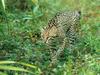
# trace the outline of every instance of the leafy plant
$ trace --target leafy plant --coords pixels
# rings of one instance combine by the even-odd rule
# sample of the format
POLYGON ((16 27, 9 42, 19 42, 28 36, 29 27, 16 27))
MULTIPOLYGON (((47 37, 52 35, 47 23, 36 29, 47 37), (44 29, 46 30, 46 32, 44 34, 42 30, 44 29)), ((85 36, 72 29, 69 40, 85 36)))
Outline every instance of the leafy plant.
POLYGON ((19 75, 40 75, 41 73, 45 75, 45 71, 47 75, 49 74, 60 75, 72 75, 73 67, 77 69, 77 75, 98 75, 100 70, 100 56, 99 58, 100 52, 100 25, 99 19, 100 19, 99 15, 100 13, 98 10, 100 9, 100 4, 99 0, 1 0, 0 5, 0 70, 0 75, 12 75, 10 74, 19 75), (75 53, 72 54, 74 55, 69 54, 67 48, 64 49, 64 52, 61 57, 57 59, 59 60, 56 67, 52 68, 47 67, 51 61, 50 51, 48 47, 45 43, 43 43, 40 36, 41 36, 41 31, 40 31, 42 27, 46 26, 50 18, 51 19, 57 12, 61 11, 65 11, 63 10, 80 10, 82 13, 81 20, 80 25, 81 23, 81 29, 80 27, 81 33, 81 37, 82 37, 79 44, 77 46, 75 53), (5 60, 3 61, 1 61, 1 60, 5 60), (27 64, 30 63, 32 64, 27 64), (30 65, 33 64, 35 65, 30 65))
POLYGON ((1 0, 4 11, 5 9, 5 0, 1 0))
POLYGON ((3 70, 9 70, 16 71, 25 72, 33 74, 40 74, 41 72, 41 70, 37 67, 33 65, 21 62, 9 61, 0 61, 0 69, 3 70), (14 64, 18 65, 18 64, 22 65, 26 67, 30 67, 31 69, 35 69, 33 73, 33 71, 28 69, 28 70, 20 67, 10 66, 10 65, 16 65, 14 64), (11 64, 9 65, 7 64, 11 64))

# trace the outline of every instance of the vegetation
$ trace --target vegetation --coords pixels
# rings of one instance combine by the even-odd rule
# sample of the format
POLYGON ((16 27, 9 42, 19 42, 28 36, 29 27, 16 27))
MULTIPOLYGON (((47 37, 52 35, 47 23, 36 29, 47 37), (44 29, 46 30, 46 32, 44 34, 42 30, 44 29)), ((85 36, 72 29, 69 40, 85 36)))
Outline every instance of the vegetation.
POLYGON ((99 75, 100 73, 100 56, 99 58, 100 52, 100 5, 100 1, 98 0, 1 0, 0 9, 0 75, 73 75, 73 70, 78 72, 77 73, 76 75, 99 75), (62 10, 81 10, 82 14, 80 23, 81 27, 81 32, 82 36, 80 44, 78 46, 78 54, 75 53, 72 55, 69 54, 67 49, 64 49, 64 53, 62 57, 59 58, 59 62, 57 63, 56 67, 52 68, 49 68, 48 66, 50 62, 50 55, 49 50, 45 43, 42 42, 41 37, 41 28, 47 25, 49 19, 51 19, 54 14, 60 11, 64 11, 62 10), (75 61, 73 61, 73 57, 75 59, 75 61), (77 58, 76 58, 73 56, 77 56, 77 58), (73 67, 74 64, 74 69, 73 67))

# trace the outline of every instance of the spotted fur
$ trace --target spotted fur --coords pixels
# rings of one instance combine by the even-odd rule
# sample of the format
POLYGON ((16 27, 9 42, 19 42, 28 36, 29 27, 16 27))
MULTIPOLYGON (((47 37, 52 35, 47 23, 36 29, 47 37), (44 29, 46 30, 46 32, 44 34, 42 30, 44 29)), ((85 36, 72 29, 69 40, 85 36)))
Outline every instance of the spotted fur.
POLYGON ((51 52, 51 64, 49 65, 54 65, 57 61, 58 57, 62 52, 65 46, 66 41, 68 46, 66 47, 70 49, 69 50, 73 52, 72 50, 73 50, 77 41, 78 41, 79 35, 80 23, 79 25, 80 17, 81 15, 79 11, 63 11, 65 12, 60 12, 55 15, 48 23, 48 24, 45 28, 43 32, 42 30, 41 36, 44 42, 48 44, 46 45, 49 45, 51 52))
POLYGON ((45 42, 49 41, 51 37, 57 36, 62 37, 68 37, 68 40, 70 45, 74 44, 78 34, 79 26, 80 12, 78 11, 63 11, 65 12, 60 12, 58 13, 49 21, 47 26, 42 33, 42 38, 45 42))

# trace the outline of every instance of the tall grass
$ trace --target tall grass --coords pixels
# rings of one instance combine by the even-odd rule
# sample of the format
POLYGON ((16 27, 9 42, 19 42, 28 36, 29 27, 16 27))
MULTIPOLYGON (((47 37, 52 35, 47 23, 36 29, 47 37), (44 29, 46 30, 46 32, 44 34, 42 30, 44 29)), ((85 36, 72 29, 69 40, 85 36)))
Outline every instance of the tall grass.
POLYGON ((77 70, 77 75, 99 75, 100 67, 100 60, 99 56, 100 48, 100 10, 100 1, 98 0, 33 0, 27 1, 28 3, 28 8, 27 8, 23 11, 16 7, 20 2, 20 0, 18 0, 19 2, 14 4, 13 1, 5 0, 5 2, 2 0, 3 8, 0 4, 0 9, 2 8, 6 9, 6 11, 2 10, 0 10, 0 63, 2 63, 3 64, 0 64, 1 69, 0 74, 5 75, 9 75, 14 74, 18 75, 23 74, 23 72, 24 71, 26 75, 30 75, 30 73, 26 73, 32 71, 32 73, 35 72, 35 74, 34 75, 40 74, 40 72, 48 74, 61 75, 72 75, 73 67, 74 64, 76 64, 75 66, 75 70, 73 71, 77 70), (76 58, 76 63, 73 61, 72 56, 68 54, 67 50, 65 50, 63 59, 59 60, 58 64, 57 62, 57 67, 50 69, 52 68, 47 68, 47 67, 50 62, 50 56, 48 47, 43 43, 40 36, 41 32, 40 33, 41 28, 47 25, 49 19, 50 19, 58 12, 65 10, 80 10, 82 13, 80 24, 81 26, 81 32, 82 38, 78 48, 79 50, 79 55, 77 59, 76 58), (34 65, 38 66, 41 70, 37 69, 33 71, 33 69, 26 68, 27 65, 28 68, 30 64, 34 64, 34 65), (10 63, 14 60, 16 62, 12 63, 10 63), (10 70, 15 70, 13 73, 10 70), (23 65, 26 67, 24 69, 22 65, 23 65), (19 69, 21 72, 17 72, 19 69), (20 62, 24 62, 24 64, 23 63, 18 63, 20 62), (13 6, 13 8, 11 8, 9 7, 13 6), (4 62, 6 63, 6 65, 3 63, 4 62), (5 71, 8 69, 9 71, 5 71), (9 3, 11 3, 11 6, 10 5, 9 3), (8 62, 6 61, 11 60, 8 62), (2 59, 3 61, 3 62, 1 61, 2 59), (25 64, 28 63, 30 63, 29 64, 25 64), (10 65, 7 64, 9 63, 10 65))

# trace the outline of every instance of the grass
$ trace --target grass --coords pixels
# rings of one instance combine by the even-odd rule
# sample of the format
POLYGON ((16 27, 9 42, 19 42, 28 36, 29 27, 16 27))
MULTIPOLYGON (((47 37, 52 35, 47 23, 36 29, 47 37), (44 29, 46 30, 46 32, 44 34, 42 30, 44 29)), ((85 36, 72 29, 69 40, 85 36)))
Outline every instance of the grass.
MULTIPOLYGON (((8 60, 22 62, 33 64, 37 65, 42 71, 44 74, 46 71, 46 75, 50 74, 59 75, 73 75, 72 73, 73 69, 73 65, 76 64, 75 70, 77 70, 78 74, 76 75, 99 75, 100 67, 100 57, 99 59, 100 51, 100 8, 100 1, 98 0, 37 0, 32 0, 37 2, 29 2, 32 7, 32 9, 26 9, 24 12, 20 10, 9 9, 8 10, 6 6, 6 11, 0 10, 0 60, 8 60), (58 62, 57 67, 54 68, 47 68, 48 64, 50 63, 50 56, 49 51, 47 47, 42 41, 40 36, 41 32, 41 28, 47 25, 49 19, 51 19, 54 14, 59 11, 63 11, 61 10, 81 10, 82 14, 81 19, 81 25, 82 37, 81 42, 79 46, 79 55, 77 59, 75 60, 78 62, 74 63, 71 55, 67 54, 68 53, 66 49, 64 55, 63 60, 62 59, 58 62), (86 44, 83 44, 83 42, 86 42, 86 44), (46 68, 48 69, 46 70, 45 70, 46 68)), ((10 71, 5 71, 3 72, 9 75, 14 74, 19 75, 23 74, 23 72, 18 72, 18 74, 15 70, 14 72, 10 71)), ((29 75, 31 74, 24 73, 25 75, 29 75)), ((19 65, 16 66, 20 67, 19 65)), ((1 74, 3 71, 0 72, 1 74)))

